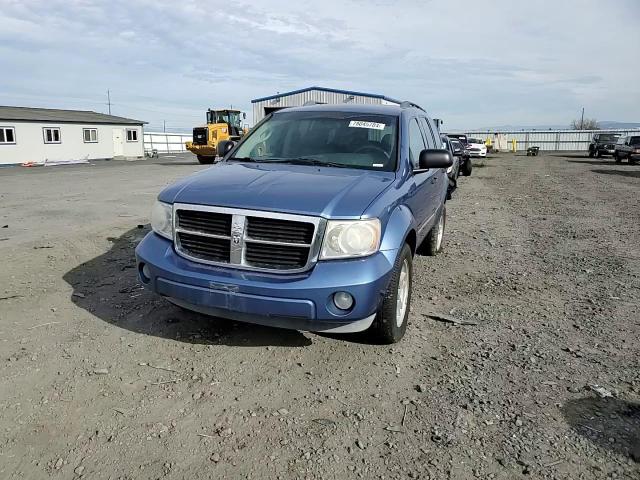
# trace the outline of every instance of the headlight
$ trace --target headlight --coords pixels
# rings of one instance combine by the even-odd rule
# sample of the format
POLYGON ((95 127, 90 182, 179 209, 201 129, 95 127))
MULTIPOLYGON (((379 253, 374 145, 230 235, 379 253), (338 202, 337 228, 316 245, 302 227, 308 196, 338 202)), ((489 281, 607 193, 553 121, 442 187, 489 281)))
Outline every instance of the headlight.
POLYGON ((159 201, 156 201, 153 207, 151 217, 151 226, 154 232, 168 239, 172 240, 173 236, 173 217, 172 212, 173 208, 171 204, 164 203, 159 201))
POLYGON ((377 219, 368 219, 366 220, 338 221, 328 221, 326 227, 320 259, 331 259, 357 257, 366 256, 376 252, 379 248, 381 233, 380 221, 377 219))

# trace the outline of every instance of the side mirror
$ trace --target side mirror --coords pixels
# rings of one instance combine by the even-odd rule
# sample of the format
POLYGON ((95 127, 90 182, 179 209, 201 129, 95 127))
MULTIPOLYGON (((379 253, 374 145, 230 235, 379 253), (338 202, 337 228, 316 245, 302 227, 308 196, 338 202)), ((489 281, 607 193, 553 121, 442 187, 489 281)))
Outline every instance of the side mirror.
POLYGON ((444 149, 426 149, 421 152, 419 158, 419 170, 424 171, 433 168, 447 168, 453 165, 453 159, 449 151, 444 149))
POLYGON ((221 140, 217 145, 217 156, 224 157, 228 153, 235 147, 236 143, 235 141, 231 140, 221 140))

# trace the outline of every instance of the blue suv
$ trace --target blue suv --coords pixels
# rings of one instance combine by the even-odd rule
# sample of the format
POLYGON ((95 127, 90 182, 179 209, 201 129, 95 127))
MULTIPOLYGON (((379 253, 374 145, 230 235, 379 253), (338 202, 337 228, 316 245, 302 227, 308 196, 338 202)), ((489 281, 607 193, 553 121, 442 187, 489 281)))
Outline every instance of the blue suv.
POLYGON ((252 323, 309 331, 342 333, 369 330, 384 344, 401 340, 406 330, 411 299, 413 255, 420 251, 434 256, 442 247, 446 215, 445 204, 448 182, 445 170, 453 164, 450 153, 444 149, 435 122, 418 106, 406 102, 398 106, 350 105, 317 105, 281 110, 269 115, 238 143, 227 141, 218 146, 224 161, 172 184, 161 192, 152 212, 152 231, 137 245, 136 254, 139 277, 144 286, 183 308, 214 316, 252 323))

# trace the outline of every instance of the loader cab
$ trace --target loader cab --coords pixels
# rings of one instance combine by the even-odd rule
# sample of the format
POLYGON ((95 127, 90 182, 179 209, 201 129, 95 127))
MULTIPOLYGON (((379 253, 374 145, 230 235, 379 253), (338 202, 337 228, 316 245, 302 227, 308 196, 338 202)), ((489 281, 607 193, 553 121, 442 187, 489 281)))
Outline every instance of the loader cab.
POLYGON ((246 118, 246 115, 237 110, 213 110, 209 109, 207 112, 207 124, 226 124, 229 130, 229 135, 233 137, 235 136, 239 137, 243 135, 242 123, 241 122, 243 117, 246 118))

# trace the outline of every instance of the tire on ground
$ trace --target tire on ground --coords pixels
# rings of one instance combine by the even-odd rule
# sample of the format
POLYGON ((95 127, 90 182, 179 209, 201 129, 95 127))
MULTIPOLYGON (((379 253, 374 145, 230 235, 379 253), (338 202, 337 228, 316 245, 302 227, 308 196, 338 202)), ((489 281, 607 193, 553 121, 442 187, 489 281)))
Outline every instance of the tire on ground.
POLYGON ((446 207, 444 204, 435 224, 431 229, 421 245, 420 244, 419 253, 423 255, 434 256, 441 251, 444 243, 444 235, 446 224, 446 207))
POLYGON ((471 159, 468 159, 464 164, 463 168, 461 170, 461 174, 465 176, 470 176, 472 171, 472 166, 471 159))
POLYGON ((405 243, 398 256, 392 272, 391 278, 381 306, 377 312, 375 319, 369 331, 375 340, 381 343, 388 344, 396 343, 402 339, 406 331, 408 320, 411 299, 412 281, 412 264, 413 258, 410 246, 405 243), (401 313, 398 304, 398 289, 400 282, 404 280, 408 283, 405 295, 405 307, 403 313, 401 313), (398 320, 399 314, 402 317, 398 320))

